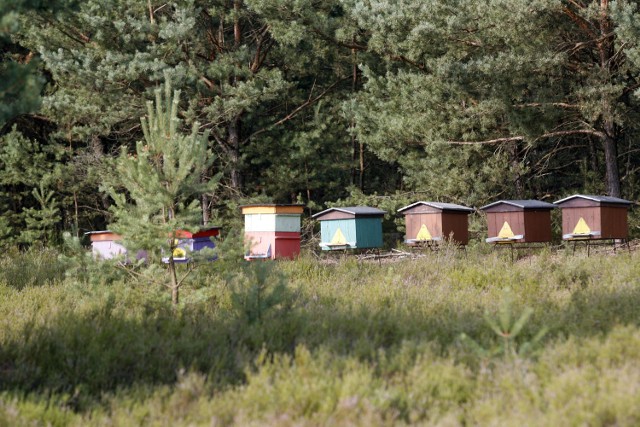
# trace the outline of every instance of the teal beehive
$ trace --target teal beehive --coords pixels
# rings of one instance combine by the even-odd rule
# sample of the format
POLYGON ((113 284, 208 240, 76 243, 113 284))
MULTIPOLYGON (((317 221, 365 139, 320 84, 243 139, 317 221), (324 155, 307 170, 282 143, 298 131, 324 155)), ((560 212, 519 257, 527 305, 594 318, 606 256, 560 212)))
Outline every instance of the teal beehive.
POLYGON ((337 207, 331 208, 312 216, 319 221, 321 226, 321 240, 320 247, 324 250, 355 249, 366 249, 379 248, 383 245, 382 230, 382 221, 385 211, 370 207, 359 206, 355 207, 337 207))

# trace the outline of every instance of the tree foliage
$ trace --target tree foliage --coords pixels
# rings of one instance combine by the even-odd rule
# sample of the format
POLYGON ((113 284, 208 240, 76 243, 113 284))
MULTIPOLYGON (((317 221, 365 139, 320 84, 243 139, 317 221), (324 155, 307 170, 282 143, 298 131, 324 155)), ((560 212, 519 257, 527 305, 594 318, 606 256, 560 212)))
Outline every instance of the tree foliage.
MULTIPOLYGON (((61 171, 49 186, 59 204, 61 228, 85 231, 106 225, 113 200, 96 191, 121 146, 134 146, 144 133, 138 118, 146 112, 144 101, 168 75, 185 100, 180 118, 187 127, 200 122, 198 132, 208 131, 206 145, 217 157, 202 173, 203 182, 222 172, 218 191, 201 195, 202 222, 238 204, 239 200, 258 198, 281 202, 304 202, 312 211, 347 197, 356 188, 365 195, 420 194, 425 198, 476 205, 500 198, 538 198, 551 200, 575 192, 607 194, 635 199, 639 193, 638 105, 640 68, 638 1, 624 0, 453 0, 401 1, 371 0, 260 0, 140 2, 125 0, 45 3, 25 0, 13 12, 1 14, 4 33, 2 72, 24 80, 0 92, 16 102, 1 103, 24 136, 43 150, 61 150, 64 154, 47 167, 61 171), (42 88, 41 108, 37 115, 14 115, 36 108, 42 88)), ((26 223, 22 209, 40 206, 32 193, 39 181, 14 185, 0 202, 7 212, 0 224, 1 233, 15 240, 26 223)), ((10 146, 0 148, 0 162, 6 158, 10 146)), ((16 168, 8 165, 3 180, 16 168)), ((11 135, 11 126, 4 126, 3 133, 11 135)))
POLYGON ((147 116, 140 119, 145 139, 136 143, 135 153, 131 153, 124 146, 115 162, 115 174, 112 183, 106 190, 116 203, 113 207, 114 221, 109 228, 123 236, 125 246, 133 250, 146 250, 148 261, 153 262, 163 255, 168 258, 170 284, 166 284, 172 291, 172 301, 178 304, 178 291, 182 281, 177 278, 174 255, 180 230, 197 232, 201 223, 200 195, 214 191, 218 178, 203 179, 203 174, 212 165, 214 158, 207 146, 207 133, 201 134, 198 129, 198 123, 194 123, 190 134, 182 134, 178 117, 180 91, 173 92, 169 76, 162 91, 159 87, 155 92, 155 102, 147 101, 147 116))

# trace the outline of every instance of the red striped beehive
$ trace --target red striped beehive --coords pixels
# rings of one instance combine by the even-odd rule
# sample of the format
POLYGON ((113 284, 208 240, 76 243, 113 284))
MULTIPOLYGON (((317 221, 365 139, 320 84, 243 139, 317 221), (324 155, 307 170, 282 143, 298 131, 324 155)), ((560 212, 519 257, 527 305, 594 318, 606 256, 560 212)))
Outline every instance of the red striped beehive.
POLYGON ((303 205, 262 204, 240 206, 245 220, 245 242, 249 245, 249 249, 245 256, 246 260, 259 259, 276 259, 281 258, 292 259, 298 256, 300 252, 300 222, 303 211, 303 205))

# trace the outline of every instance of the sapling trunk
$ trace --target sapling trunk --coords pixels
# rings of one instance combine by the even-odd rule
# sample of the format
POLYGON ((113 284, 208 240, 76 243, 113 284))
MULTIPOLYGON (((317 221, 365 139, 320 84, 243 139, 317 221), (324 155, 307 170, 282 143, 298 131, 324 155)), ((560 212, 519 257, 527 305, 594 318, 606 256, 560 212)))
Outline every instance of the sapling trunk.
POLYGON ((173 254, 173 250, 169 257, 169 272, 171 283, 172 300, 172 304, 177 305, 179 302, 179 284, 177 278, 177 274, 174 261, 173 254))

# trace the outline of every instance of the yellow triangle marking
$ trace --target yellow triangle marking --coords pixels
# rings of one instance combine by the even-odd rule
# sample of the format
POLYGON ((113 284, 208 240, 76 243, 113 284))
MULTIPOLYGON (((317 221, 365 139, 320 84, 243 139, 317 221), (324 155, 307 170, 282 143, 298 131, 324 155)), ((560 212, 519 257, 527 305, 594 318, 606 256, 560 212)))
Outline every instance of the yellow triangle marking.
POLYGON ((508 238, 512 238, 515 236, 509 224, 505 221, 499 233, 498 232, 498 237, 503 239, 508 238))
POLYGON ((591 233, 591 231, 588 225, 585 220, 581 217, 578 222, 575 228, 574 229, 572 234, 577 235, 587 235, 591 233))
POLYGON ((332 245, 346 245, 347 243, 346 239, 340 228, 338 228, 333 237, 330 243, 332 245))
POLYGON ((432 236, 427 227, 424 223, 422 225, 416 237, 416 240, 423 241, 432 240, 432 236))

